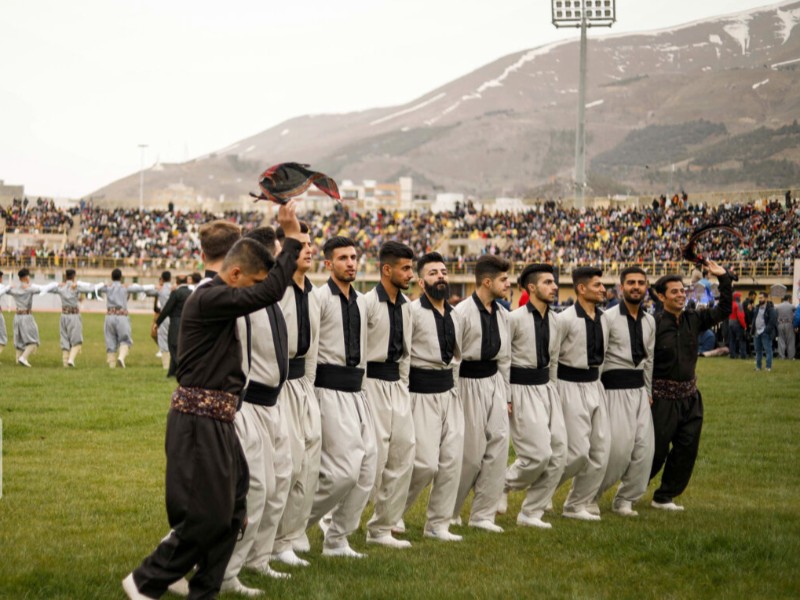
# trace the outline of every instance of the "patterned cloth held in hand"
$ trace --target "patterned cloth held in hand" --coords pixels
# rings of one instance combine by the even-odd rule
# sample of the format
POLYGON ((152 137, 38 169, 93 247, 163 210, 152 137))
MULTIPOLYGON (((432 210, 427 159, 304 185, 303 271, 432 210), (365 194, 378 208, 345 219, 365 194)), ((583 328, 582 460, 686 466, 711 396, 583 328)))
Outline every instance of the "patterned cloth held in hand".
POLYGON ((330 197, 340 200, 338 187, 335 181, 326 175, 307 169, 309 165, 297 163, 282 163, 270 167, 261 174, 259 180, 260 194, 249 193, 256 200, 266 200, 285 205, 291 198, 299 195, 306 191, 312 183, 330 197))

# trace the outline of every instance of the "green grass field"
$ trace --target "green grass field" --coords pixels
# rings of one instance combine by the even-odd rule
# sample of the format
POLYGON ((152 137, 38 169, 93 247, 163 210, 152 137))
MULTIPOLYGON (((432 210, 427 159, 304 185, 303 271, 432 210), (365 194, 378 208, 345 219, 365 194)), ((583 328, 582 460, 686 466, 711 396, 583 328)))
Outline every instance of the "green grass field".
MULTIPOLYGON (((600 503, 605 515, 600 523, 573 522, 551 515, 552 531, 521 529, 513 523, 522 498, 512 495, 508 514, 497 519, 507 532, 500 535, 453 527, 466 538, 461 544, 444 544, 422 538, 423 497, 406 520, 413 547, 405 552, 365 546, 363 529, 350 539, 354 548, 368 552, 367 560, 322 559, 320 531, 311 531, 311 567, 293 570, 292 580, 278 582, 245 571, 242 581, 266 590, 270 598, 654 598, 799 598, 800 590, 800 468, 797 457, 800 434, 800 362, 776 362, 772 373, 754 373, 752 362, 700 358, 699 377, 707 414, 696 473, 681 501, 688 508, 683 514, 662 514, 641 504, 638 519, 624 519, 610 513, 610 494, 600 503)), ((168 533, 163 490, 165 416, 174 383, 165 379, 147 331, 149 315, 133 316, 135 343, 125 371, 105 367, 101 315, 84 315, 85 347, 74 370, 61 367, 57 314, 38 314, 43 346, 32 358, 33 370, 15 366, 12 345, 0 355, 0 416, 3 421, 3 497, 0 501, 0 598, 124 599, 119 582, 168 533)), ((555 498, 559 510, 567 491, 562 487, 555 498)))

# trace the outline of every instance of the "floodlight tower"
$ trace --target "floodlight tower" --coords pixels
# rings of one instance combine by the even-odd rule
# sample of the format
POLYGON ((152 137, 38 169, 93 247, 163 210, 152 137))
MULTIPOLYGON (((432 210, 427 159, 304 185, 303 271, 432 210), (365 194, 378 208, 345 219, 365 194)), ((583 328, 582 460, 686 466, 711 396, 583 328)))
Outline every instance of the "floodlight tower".
POLYGON ((587 65, 587 28, 592 27, 610 27, 616 20, 615 0, 551 0, 552 6, 552 22, 557 28, 574 27, 581 29, 578 100, 578 110, 576 136, 575 165, 575 206, 582 209, 585 205, 585 190, 586 186, 585 163, 585 96, 587 65))
POLYGON ((145 152, 148 147, 148 144, 139 144, 138 146, 140 150, 140 175, 139 198, 139 210, 143 212, 144 206, 144 168, 145 152))

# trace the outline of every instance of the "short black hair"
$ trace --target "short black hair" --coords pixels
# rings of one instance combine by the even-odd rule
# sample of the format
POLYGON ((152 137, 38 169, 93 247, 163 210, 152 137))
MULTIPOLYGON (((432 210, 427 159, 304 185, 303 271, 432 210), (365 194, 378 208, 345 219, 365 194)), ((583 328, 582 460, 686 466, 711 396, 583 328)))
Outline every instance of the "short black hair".
POLYGON ((234 266, 238 266, 245 275, 254 275, 263 271, 268 271, 274 266, 275 261, 271 254, 264 245, 252 238, 246 237, 236 242, 226 255, 223 262, 222 270, 226 270, 234 266))
POLYGON ((1 279, 4 275, 4 272, 0 271, 0 277, 1 279))
POLYGON ((122 277, 122 273, 120 269, 119 268, 115 268, 114 270, 113 268, 111 275, 112 281, 121 281, 122 277))
POLYGON ((249 232, 243 237, 254 240, 265 246, 267 250, 269 250, 271 254, 274 254, 278 237, 275 230, 270 225, 256 228, 249 232))
POLYGON ((176 277, 176 281, 177 285, 183 285, 187 283, 188 281, 188 275, 177 275, 176 277))
POLYGON ((552 265, 544 263, 534 263, 526 266, 519 276, 517 281, 518 285, 521 289, 526 290, 528 285, 532 283, 536 284, 541 276, 545 274, 554 274, 554 269, 552 265))
POLYGON ((577 285, 584 284, 595 277, 602 277, 603 273, 601 268, 589 266, 577 267, 572 271, 571 275, 573 283, 573 287, 577 289, 577 285))
POLYGON ((171 272, 166 270, 162 272, 160 277, 162 281, 166 282, 170 282, 171 280, 171 272))
POLYGON ((769 293, 765 291, 761 291, 757 293, 759 296, 763 296, 767 298, 769 297, 769 293))
POLYGON ((404 243, 396 241, 387 241, 380 247, 379 254, 379 263, 381 267, 386 264, 392 265, 396 264, 398 260, 405 259, 413 260, 414 256, 413 250, 404 243))
POLYGON ((350 247, 357 248, 356 242, 351 238, 343 236, 336 236, 326 241, 323 247, 323 254, 326 260, 330 260, 332 257, 335 249, 350 247))
POLYGON ((196 284, 201 282, 203 278, 202 275, 198 272, 194 272, 189 276, 193 283, 196 284))
POLYGON ((437 252, 429 252, 420 257, 417 261, 416 267, 418 275, 421 275, 423 270, 424 266, 430 263, 440 262, 445 263, 443 256, 437 252))
MULTIPOLYGON (((278 226, 275 231, 277 238, 279 242, 283 243, 286 237, 285 232, 282 226, 278 226)), ((304 234, 310 233, 310 229, 308 225, 305 221, 299 221, 300 228, 300 232, 304 234)))
POLYGON ((510 261, 501 257, 487 254, 482 256, 477 260, 475 268, 475 278, 476 284, 480 285, 485 278, 495 279, 499 274, 508 272, 511 265, 510 261))
POLYGON ((661 294, 665 294, 667 289, 667 284, 671 282, 678 282, 683 286, 683 280, 682 275, 672 274, 663 276, 654 283, 653 287, 657 293, 661 294))
POLYGON ((627 276, 631 274, 637 274, 644 275, 647 279, 647 274, 641 267, 635 266, 629 266, 621 271, 620 276, 620 283, 624 283, 627 276))
POLYGON ((27 277, 30 275, 30 271, 26 268, 22 268, 22 269, 18 271, 18 278, 22 278, 27 277))
POLYGON ((202 251, 207 262, 215 262, 224 258, 227 253, 232 247, 241 237, 241 228, 237 225, 224 220, 216 220, 202 225, 199 230, 199 237, 202 251))
POLYGON ((70 268, 65 271, 65 277, 67 280, 71 280, 75 277, 76 273, 75 269, 70 268))

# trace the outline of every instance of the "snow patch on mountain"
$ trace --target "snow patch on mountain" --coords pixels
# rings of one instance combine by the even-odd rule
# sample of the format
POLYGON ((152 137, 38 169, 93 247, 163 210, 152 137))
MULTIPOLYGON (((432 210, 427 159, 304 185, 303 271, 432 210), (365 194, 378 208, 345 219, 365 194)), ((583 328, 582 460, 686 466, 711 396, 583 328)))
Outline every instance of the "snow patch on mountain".
POLYGON ((800 20, 800 8, 789 10, 784 11, 778 8, 776 12, 781 22, 782 27, 779 32, 782 38, 782 43, 786 43, 788 40, 794 27, 800 20))
POLYGON ((407 109, 402 110, 380 118, 370 122, 371 126, 377 125, 393 119, 416 111, 437 101, 446 96, 446 93, 443 92, 431 98, 415 105, 407 109))

